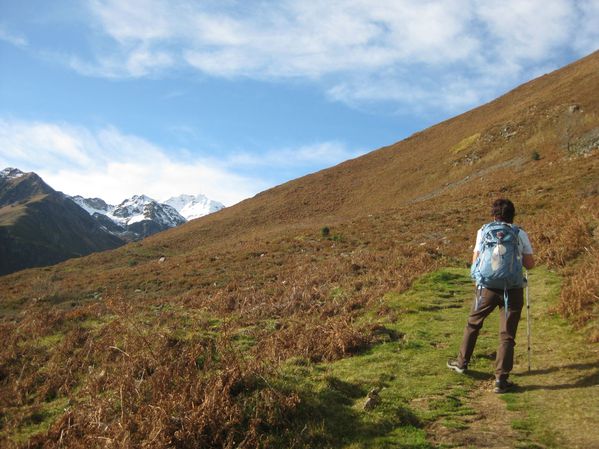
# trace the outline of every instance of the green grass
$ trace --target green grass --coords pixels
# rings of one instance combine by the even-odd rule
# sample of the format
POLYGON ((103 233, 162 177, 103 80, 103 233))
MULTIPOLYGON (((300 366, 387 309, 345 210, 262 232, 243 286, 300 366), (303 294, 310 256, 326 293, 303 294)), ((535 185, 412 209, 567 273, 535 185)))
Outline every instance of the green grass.
MULTIPOLYGON (((404 293, 388 292, 373 303, 355 324, 375 329, 377 343, 358 354, 331 363, 310 363, 307 358, 296 357, 287 361, 276 376, 263 380, 266 386, 276 391, 297 393, 301 401, 281 427, 262 429, 270 447, 362 449, 389 448, 437 449, 456 446, 451 437, 488 429, 477 425, 484 417, 475 399, 491 386, 499 316, 497 311, 489 316, 480 335, 468 375, 459 375, 445 368, 445 360, 456 355, 474 291, 467 269, 446 268, 421 277, 404 293), (365 411, 364 404, 372 389, 377 389, 380 402, 374 407, 365 411)), ((537 268, 531 274, 530 298, 532 305, 532 372, 527 372, 526 315, 522 319, 518 335, 513 378, 521 387, 514 392, 498 397, 489 393, 491 401, 487 415, 497 409, 497 418, 515 430, 514 448, 594 447, 588 442, 599 441, 599 370, 595 347, 589 346, 582 335, 551 311, 557 303, 561 285, 559 276, 545 268, 537 268)), ((159 304, 135 318, 141 334, 148 336, 158 331, 174 339, 193 340, 216 337, 225 323, 204 311, 171 304, 159 304), (149 327, 152 316, 167 317, 177 317, 177 326, 169 319, 156 328, 149 327)), ((63 411, 69 400, 61 398, 29 406, 27 416, 10 436, 0 434, 17 442, 25 442, 35 435, 45 432, 63 411)), ((266 320, 260 324, 236 328, 232 340, 236 350, 249 355, 261 328, 277 326, 276 320, 266 320)), ((64 334, 56 332, 35 340, 36 347, 51 349, 62 341, 64 334)), ((110 314, 108 320, 89 317, 77 324, 92 331, 98 331, 117 316, 110 314)), ((334 286, 329 292, 332 302, 352 294, 334 286)), ((204 364, 204 356, 199 356, 195 363, 200 369, 204 364)))
POLYGON ((520 389, 503 397, 510 410, 527 411, 523 419, 515 421, 515 427, 525 429, 531 440, 547 448, 576 447, 599 447, 599 361, 597 355, 597 345, 588 344, 583 334, 574 331, 569 323, 552 311, 557 304, 561 283, 558 275, 544 268, 538 268, 532 273, 530 290, 532 339, 531 372, 527 368, 525 316, 519 331, 521 343, 517 348, 515 370, 520 389), (588 445, 594 441, 595 446, 588 445))
MULTIPOLYGON (((388 337, 361 354, 331 363, 311 364, 299 359, 287 362, 276 385, 281 390, 298 392, 302 401, 288 429, 273 434, 274 447, 313 447, 355 449, 380 448, 426 448, 451 447, 451 443, 439 443, 434 434, 439 428, 458 433, 469 429, 477 411, 472 404, 473 391, 482 387, 488 391, 493 378, 494 356, 497 344, 498 313, 493 313, 485 322, 467 376, 454 374, 445 367, 446 358, 455 357, 471 301, 472 287, 467 270, 448 268, 427 275, 416 282, 410 290, 402 294, 390 292, 381 298, 378 308, 365 316, 362 324, 377 324, 388 337), (372 388, 379 388, 380 403, 373 409, 364 411, 363 404, 372 388), (383 310, 395 312, 396 319, 391 319, 392 314, 380 314, 383 310)), ((516 392, 492 398, 491 409, 505 405, 507 416, 498 413, 516 432, 515 443, 518 448, 564 447, 565 442, 575 442, 581 424, 592 433, 599 429, 599 365, 592 358, 582 336, 575 334, 567 323, 550 312, 559 294, 560 280, 557 275, 540 267, 531 274, 531 299, 533 306, 533 372, 527 373, 526 330, 526 315, 521 320, 513 377, 522 386, 516 392), (560 381, 562 368, 565 377, 574 381, 560 381)))
POLYGON ((464 299, 469 297, 471 285, 466 269, 445 269, 421 278, 406 294, 388 293, 380 302, 381 310, 392 310, 400 312, 398 321, 382 317, 375 311, 363 319, 384 329, 388 339, 361 354, 332 363, 305 366, 290 363, 284 368, 280 388, 298 390, 302 399, 293 433, 302 432, 296 443, 308 447, 371 448, 434 448, 427 440, 427 425, 440 419, 448 427, 458 428, 465 426, 460 417, 474 412, 463 400, 474 382, 471 378, 455 375, 445 368, 446 359, 454 354, 457 345, 448 343, 461 333, 465 321, 464 299), (379 388, 380 403, 373 410, 364 410, 363 405, 369 390, 379 388))
POLYGON ((52 348, 58 345, 63 339, 65 335, 61 332, 57 333, 38 338, 33 343, 35 347, 52 348))
POLYGON ((11 435, 11 439, 17 443, 24 443, 34 436, 46 432, 58 417, 63 413, 69 402, 67 398, 62 397, 49 402, 45 402, 38 406, 30 407, 29 414, 23 425, 16 432, 11 435))
POLYGON ((476 133, 463 139, 457 144, 453 147, 450 149, 451 153, 456 154, 461 152, 469 148, 476 142, 477 142, 480 137, 480 133, 476 133))

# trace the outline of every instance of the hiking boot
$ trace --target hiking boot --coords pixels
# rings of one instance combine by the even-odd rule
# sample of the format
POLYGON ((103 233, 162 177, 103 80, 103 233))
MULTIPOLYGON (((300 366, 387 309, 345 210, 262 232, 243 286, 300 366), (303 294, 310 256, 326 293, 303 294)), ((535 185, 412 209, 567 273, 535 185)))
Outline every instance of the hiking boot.
POLYGON ((516 384, 506 379, 501 379, 503 380, 497 380, 495 383, 494 393, 500 394, 505 393, 513 389, 517 386, 516 384))
POLYGON ((447 362, 446 366, 450 369, 460 374, 462 374, 466 371, 467 367, 467 365, 460 365, 458 361, 456 359, 452 359, 447 362))

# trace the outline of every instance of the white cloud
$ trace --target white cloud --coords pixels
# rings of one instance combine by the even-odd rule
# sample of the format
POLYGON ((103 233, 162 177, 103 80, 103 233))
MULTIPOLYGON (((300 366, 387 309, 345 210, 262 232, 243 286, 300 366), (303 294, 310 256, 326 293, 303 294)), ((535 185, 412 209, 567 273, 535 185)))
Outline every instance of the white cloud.
POLYGON ((558 47, 569 44, 569 39, 575 35, 576 10, 573 3, 568 0, 486 0, 477 6, 477 16, 490 33, 494 46, 500 60, 533 62, 546 58, 558 47))
POLYGON ((450 0, 443 2, 420 2, 412 0, 372 2, 365 0, 323 2, 312 0, 255 3, 248 6, 237 3, 236 8, 244 9, 243 13, 234 13, 231 8, 215 9, 195 2, 179 1, 166 3, 152 0, 137 0, 131 3, 112 0, 95 0, 90 3, 92 12, 106 34, 119 44, 124 54, 120 62, 125 69, 129 64, 129 53, 138 53, 140 47, 148 49, 154 46, 170 51, 172 65, 187 64, 213 76, 248 76, 260 78, 279 77, 314 77, 346 71, 376 70, 403 61, 444 63, 462 59, 478 48, 479 43, 465 32, 470 19, 466 0, 450 0))
POLYGON ((178 28, 174 20, 182 11, 175 12, 176 5, 158 0, 129 0, 125 2, 117 0, 89 0, 90 8, 97 17, 106 32, 112 37, 124 45, 139 41, 149 41, 169 38, 178 28))
POLYGON ((91 161, 83 148, 85 142, 87 151, 93 151, 98 147, 85 130, 77 130, 71 127, 38 122, 20 122, 0 120, 0 155, 13 158, 19 161, 33 160, 40 166, 59 160, 66 160, 76 165, 85 165, 91 161))
POLYGON ((36 172, 54 188, 72 195, 78 194, 91 197, 100 197, 111 203, 117 203, 135 194, 143 193, 160 200, 183 193, 202 193, 227 205, 233 204, 270 186, 264 180, 240 175, 234 172, 224 163, 208 159, 178 159, 170 155, 168 150, 139 137, 125 134, 112 127, 94 131, 66 124, 39 123, 0 119, 0 167, 15 166, 23 170, 36 172))
POLYGON ((74 60, 71 66, 86 74, 114 77, 138 77, 156 74, 170 68, 189 66, 209 76, 232 78, 245 77, 259 79, 304 78, 320 82, 331 99, 349 104, 388 101, 411 108, 427 105, 449 110, 463 109, 493 96, 536 73, 535 66, 552 66, 559 52, 573 52, 581 55, 594 49, 599 41, 599 2, 595 0, 570 1, 566 0, 492 0, 481 2, 473 0, 382 0, 375 2, 368 0, 291 0, 254 2, 177 0, 169 2, 154 0, 138 0, 127 2, 116 0, 90 0, 90 9, 101 29, 114 43, 109 52, 98 54, 95 62, 74 60), (464 87, 466 95, 459 94, 464 87))
POLYGON ((599 43, 599 0, 581 0, 577 2, 579 10, 579 21, 578 26, 574 34, 574 44, 576 49, 582 54, 586 54, 598 49, 599 43))
POLYGON ((227 205, 232 205, 261 191, 287 179, 279 179, 286 173, 299 168, 305 173, 325 168, 362 154, 348 149, 341 142, 327 142, 269 151, 262 154, 250 153, 238 153, 220 158, 195 156, 187 149, 164 148, 138 136, 126 134, 111 126, 96 130, 65 124, 30 122, 0 118, 0 168, 10 166, 37 173, 54 188, 71 195, 79 194, 88 197, 100 197, 114 205, 135 194, 145 194, 158 200, 162 200, 184 193, 195 194, 202 193, 227 205))

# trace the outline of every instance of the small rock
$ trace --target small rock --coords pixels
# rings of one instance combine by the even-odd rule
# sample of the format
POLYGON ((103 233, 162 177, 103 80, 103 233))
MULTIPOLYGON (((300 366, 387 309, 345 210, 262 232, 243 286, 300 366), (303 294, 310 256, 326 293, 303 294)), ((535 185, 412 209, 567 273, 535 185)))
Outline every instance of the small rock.
POLYGON ((365 410, 371 410, 375 408, 380 402, 379 389, 377 388, 373 388, 368 394, 363 406, 364 411, 365 410))
POLYGON ((163 255, 161 258, 160 256, 159 263, 161 263, 165 262, 166 259, 163 255))
POLYGON ((568 109, 569 113, 574 114, 572 113, 580 112, 581 110, 580 105, 576 104, 572 104, 574 105, 570 105, 568 109))

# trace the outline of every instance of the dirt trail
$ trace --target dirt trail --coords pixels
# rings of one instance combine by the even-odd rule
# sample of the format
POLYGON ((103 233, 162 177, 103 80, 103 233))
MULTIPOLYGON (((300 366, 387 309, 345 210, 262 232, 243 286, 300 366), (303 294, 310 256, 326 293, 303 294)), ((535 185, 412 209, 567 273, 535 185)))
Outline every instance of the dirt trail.
POLYGON ((435 425, 430 429, 431 435, 431 442, 438 445, 449 446, 453 448, 508 449, 516 448, 520 438, 518 433, 512 427, 511 423, 518 414, 507 410, 505 404, 492 390, 492 382, 481 380, 468 397, 468 405, 476 412, 471 415, 464 416, 464 428, 458 429, 435 425))
MULTIPOLYGON (((588 343, 583 334, 576 331, 569 324, 552 312, 559 290, 559 280, 555 274, 543 269, 538 269, 531 275, 532 307, 532 371, 528 371, 526 344, 526 316, 522 319, 518 334, 514 369, 511 378, 519 385, 514 391, 503 395, 497 395, 492 390, 492 377, 488 357, 486 362, 480 361, 475 371, 468 374, 478 380, 463 404, 473 410, 473 414, 463 416, 461 428, 447 428, 435 423, 429 430, 431 442, 442 447, 471 448, 542 448, 599 449, 599 345, 588 343)), ((487 344, 493 344, 492 338, 496 335, 495 322, 491 319, 485 326, 487 330, 487 344)))

